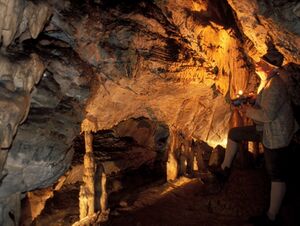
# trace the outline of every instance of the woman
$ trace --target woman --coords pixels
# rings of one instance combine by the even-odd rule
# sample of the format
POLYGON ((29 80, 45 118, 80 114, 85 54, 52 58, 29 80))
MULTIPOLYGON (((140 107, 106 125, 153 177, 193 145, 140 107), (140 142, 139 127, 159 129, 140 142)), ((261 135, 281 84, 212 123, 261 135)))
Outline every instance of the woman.
POLYGON ((274 66, 280 67, 283 61, 283 57, 279 62, 269 61, 266 55, 261 61, 256 64, 256 74, 261 78, 261 83, 258 89, 258 95, 254 106, 245 105, 241 107, 246 111, 246 116, 252 119, 256 125, 252 126, 237 127, 233 128, 229 131, 228 138, 224 161, 219 168, 212 170, 212 173, 223 182, 227 180, 230 172, 230 167, 238 149, 238 143, 241 141, 261 141, 264 147, 265 166, 271 179, 270 202, 268 212, 260 216, 251 218, 251 223, 258 226, 262 226, 275 225, 275 220, 281 206, 286 190, 287 149, 292 139, 294 134, 297 130, 298 126, 294 118, 292 109, 286 86, 285 85, 274 66))

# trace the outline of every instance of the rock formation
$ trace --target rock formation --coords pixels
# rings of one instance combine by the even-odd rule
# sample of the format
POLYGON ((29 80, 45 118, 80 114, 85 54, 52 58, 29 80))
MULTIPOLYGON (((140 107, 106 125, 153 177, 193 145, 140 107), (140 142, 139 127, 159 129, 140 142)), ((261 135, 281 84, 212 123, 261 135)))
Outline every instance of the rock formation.
MULTIPOLYGON (((196 0, 112 1, 108 0, 92 1, 85 0, 77 1, 0 0, 0 142, 1 146, 0 161, 0 225, 12 225, 19 220, 20 200, 26 192, 51 186, 69 169, 74 151, 72 147, 73 139, 84 131, 99 131, 117 128, 117 133, 121 136, 129 136, 153 150, 161 149, 170 158, 164 160, 167 167, 168 179, 175 179, 180 171, 179 159, 182 152, 188 152, 194 141, 207 143, 211 146, 225 145, 231 112, 229 100, 241 90, 245 93, 256 90, 258 82, 253 69, 254 62, 267 52, 270 45, 277 48, 284 56, 287 72, 286 77, 296 110, 300 107, 299 87, 300 39, 300 28, 299 3, 295 0, 237 0, 196 0), (156 125, 164 125, 164 132, 159 133, 159 126, 147 135, 135 134, 133 120, 144 118, 156 125), (162 146, 159 145, 159 137, 165 140, 162 146)), ((142 161, 130 162, 139 165, 142 161)))

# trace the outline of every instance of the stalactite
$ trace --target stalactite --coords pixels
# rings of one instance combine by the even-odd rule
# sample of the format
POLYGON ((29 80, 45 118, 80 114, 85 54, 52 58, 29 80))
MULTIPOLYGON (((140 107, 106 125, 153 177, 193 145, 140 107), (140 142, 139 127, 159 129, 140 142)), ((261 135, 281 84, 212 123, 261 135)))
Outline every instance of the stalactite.
MULTIPOLYGON (((274 6, 278 14, 271 16, 272 11, 266 12, 256 1, 242 0, 230 0, 223 2, 218 0, 204 1, 161 0, 151 1, 111 1, 107 0, 81 1, 68 1, 0 0, 0 51, 14 58, 14 51, 20 51, 22 56, 34 52, 44 59, 51 76, 44 74, 42 81, 32 93, 33 83, 38 82, 41 74, 21 65, 14 59, 9 69, 0 63, 0 82, 0 150, 0 182, 0 215, 16 219, 17 215, 2 211, 7 205, 1 199, 15 192, 21 193, 51 184, 68 168, 71 161, 70 146, 74 135, 80 131, 73 128, 82 121, 82 116, 92 119, 95 129, 89 128, 85 131, 86 151, 84 158, 84 183, 80 189, 80 218, 85 220, 98 218, 98 213, 107 213, 106 176, 110 175, 93 156, 93 138, 90 131, 110 129, 116 124, 129 118, 146 117, 174 128, 170 137, 167 167, 167 180, 173 180, 194 170, 192 163, 195 157, 200 171, 206 172, 205 164, 200 147, 196 150, 191 145, 191 136, 215 146, 226 140, 229 115, 229 104, 224 101, 226 93, 233 98, 239 90, 247 91, 250 73, 247 55, 252 58, 261 56, 266 50, 266 40, 270 38, 285 55, 285 61, 299 62, 298 37, 287 32, 272 19, 294 19, 286 21, 293 26, 300 23, 294 18, 299 15, 299 4, 295 2, 289 16, 280 18, 281 12, 274 6), (29 122, 25 122, 23 129, 15 136, 17 128, 27 117, 30 109, 29 122), (6 171, 2 171, 9 150, 10 165, 6 164, 6 171), (242 42, 246 37, 247 41, 242 50, 242 42), (92 80, 92 88, 85 74, 92 80), (261 12, 268 14, 267 19, 261 12), (22 73, 23 69, 29 73, 22 73)), ((129 162, 135 170, 140 167, 142 160, 150 163, 156 154, 152 151, 143 155, 147 157, 129 162)), ((231 126, 242 126, 242 121, 234 110, 231 126)), ((116 162, 119 160, 112 159, 117 170, 123 170, 116 162)), ((36 64, 34 69, 45 70, 36 64)), ((25 65, 30 66, 34 61, 26 62, 25 65)), ((5 219, 0 216, 0 226, 5 219)), ((162 153, 166 148, 158 146, 162 153)), ((167 140, 167 136, 163 136, 163 141, 167 140)))

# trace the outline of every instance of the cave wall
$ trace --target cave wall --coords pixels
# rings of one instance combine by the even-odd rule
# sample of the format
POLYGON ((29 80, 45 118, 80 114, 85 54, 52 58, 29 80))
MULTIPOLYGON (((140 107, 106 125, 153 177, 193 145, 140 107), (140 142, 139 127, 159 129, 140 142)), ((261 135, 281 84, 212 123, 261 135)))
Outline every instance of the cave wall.
POLYGON ((254 45, 257 52, 250 54, 253 58, 261 56, 267 52, 269 42, 273 43, 285 57, 285 63, 291 62, 299 64, 300 27, 299 14, 299 5, 298 1, 273 0, 269 1, 262 0, 250 1, 244 0, 240 1, 234 0, 228 0, 228 2, 234 11, 241 31, 249 38, 254 45))
POLYGON ((128 13, 123 5, 105 5, 107 14, 109 14, 110 23, 106 23, 107 15, 103 14, 98 16, 103 17, 97 25, 98 32, 93 34, 91 39, 87 31, 91 25, 89 16, 84 20, 80 32, 81 39, 86 40, 87 44, 82 46, 78 51, 84 58, 89 52, 93 57, 88 56, 92 63, 103 69, 99 75, 99 86, 87 107, 87 119, 82 124, 82 129, 108 129, 120 121, 133 117, 144 117, 166 122, 169 126, 185 131, 187 136, 221 143, 221 138, 226 132, 226 126, 230 115, 229 106, 221 100, 232 87, 230 95, 234 96, 239 89, 246 90, 250 75, 247 64, 247 58, 244 52, 239 48, 241 44, 234 29, 228 26, 217 13, 221 10, 226 18, 222 3, 215 5, 207 2, 159 1, 155 4, 142 2, 133 6, 133 10, 128 13), (214 103, 218 104, 222 103, 225 107, 216 113, 214 103), (215 139, 208 136, 220 137, 215 139), (236 73, 240 76, 231 76, 236 73), (218 116, 224 119, 223 123, 218 116))
POLYGON ((1 89, 0 98, 1 108, 0 112, 1 170, 0 203, 0 225, 16 225, 20 215, 20 200, 29 191, 39 188, 51 186, 68 170, 73 156, 72 142, 74 137, 80 133, 80 123, 83 117, 84 105, 90 91, 89 78, 92 73, 87 74, 90 69, 73 51, 61 42, 52 47, 50 40, 41 40, 43 48, 35 48, 38 36, 45 26, 53 27, 49 20, 53 18, 55 2, 37 1, 0 1, 0 43, 1 48, 0 57, 0 85, 1 89))
MULTIPOLYGON (((255 91, 257 83, 252 64, 265 54, 271 42, 284 56, 286 68, 290 72, 285 75, 295 106, 299 106, 299 64, 300 60, 299 13, 300 6, 297 1, 274 0, 270 1, 260 0, 253 1, 247 0, 195 0, 111 1, 107 0, 93 1, 84 0, 76 1, 0 0, 0 140, 1 144, 0 165, 0 223, 13 224, 7 213, 19 202, 22 192, 52 185, 69 167, 73 154, 72 141, 81 131, 110 129, 121 122, 131 118, 145 117, 153 121, 162 122, 169 128, 170 134, 169 146, 181 145, 179 136, 189 141, 193 139, 206 141, 212 146, 219 144, 225 145, 231 112, 228 100, 242 90, 246 92, 255 91)), ((18 211, 12 214, 18 218, 18 211)))

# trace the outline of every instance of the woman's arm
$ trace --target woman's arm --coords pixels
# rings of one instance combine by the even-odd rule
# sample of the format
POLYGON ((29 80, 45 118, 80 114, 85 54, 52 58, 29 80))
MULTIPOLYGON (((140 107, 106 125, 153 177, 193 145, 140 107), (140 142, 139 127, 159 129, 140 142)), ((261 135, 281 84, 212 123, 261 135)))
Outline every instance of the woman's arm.
POLYGON ((249 107, 246 112, 246 116, 256 121, 264 123, 273 121, 277 116, 284 102, 287 101, 287 93, 286 88, 282 80, 277 76, 272 78, 262 92, 262 99, 260 105, 260 106, 253 107, 249 107))

